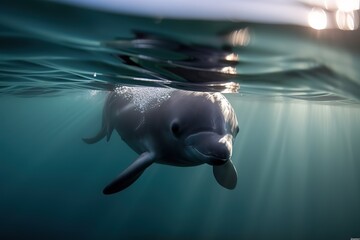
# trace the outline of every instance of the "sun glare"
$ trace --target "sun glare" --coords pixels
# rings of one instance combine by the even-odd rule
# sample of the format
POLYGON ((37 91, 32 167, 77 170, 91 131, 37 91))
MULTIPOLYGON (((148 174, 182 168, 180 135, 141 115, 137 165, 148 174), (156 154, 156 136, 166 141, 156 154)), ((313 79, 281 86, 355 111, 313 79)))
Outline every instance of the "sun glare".
POLYGON ((336 2, 337 8, 341 11, 349 12, 351 11, 358 10, 359 8, 359 0, 337 0, 336 2))
POLYGON ((308 17, 308 22, 311 27, 317 30, 321 30, 326 28, 327 26, 327 16, 324 10, 320 8, 314 8, 309 12, 308 17))
POLYGON ((339 10, 336 13, 336 22, 339 29, 344 30, 354 30, 358 28, 359 23, 359 19, 357 11, 353 11, 347 12, 339 10))

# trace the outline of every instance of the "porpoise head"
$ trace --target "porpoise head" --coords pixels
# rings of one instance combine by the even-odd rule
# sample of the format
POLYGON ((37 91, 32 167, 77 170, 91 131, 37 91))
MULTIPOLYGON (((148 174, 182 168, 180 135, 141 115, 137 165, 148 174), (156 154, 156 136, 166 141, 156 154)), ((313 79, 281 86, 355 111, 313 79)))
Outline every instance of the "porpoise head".
POLYGON ((181 103, 187 108, 177 107, 175 114, 169 124, 168 128, 177 143, 173 143, 181 147, 183 151, 179 152, 187 161, 200 164, 205 163, 214 166, 214 173, 215 177, 220 184, 225 187, 231 189, 235 188, 237 176, 236 171, 231 161, 233 143, 235 138, 239 131, 238 122, 234 111, 227 99, 221 93, 188 93, 191 95, 184 101, 190 101, 181 103))

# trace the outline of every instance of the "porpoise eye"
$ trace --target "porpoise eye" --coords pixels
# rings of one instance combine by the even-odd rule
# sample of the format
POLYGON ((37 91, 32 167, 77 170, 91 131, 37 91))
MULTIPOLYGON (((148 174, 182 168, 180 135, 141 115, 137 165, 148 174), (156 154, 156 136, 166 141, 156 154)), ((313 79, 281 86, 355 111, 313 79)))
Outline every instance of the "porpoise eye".
POLYGON ((179 137, 180 133, 180 126, 178 122, 174 122, 171 127, 171 130, 173 134, 175 137, 179 137))

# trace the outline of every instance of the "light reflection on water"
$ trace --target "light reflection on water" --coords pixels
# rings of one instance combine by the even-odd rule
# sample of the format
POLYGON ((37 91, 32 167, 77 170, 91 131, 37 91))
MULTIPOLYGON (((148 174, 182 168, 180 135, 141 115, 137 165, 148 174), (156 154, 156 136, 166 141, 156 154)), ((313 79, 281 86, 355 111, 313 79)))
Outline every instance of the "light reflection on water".
MULTIPOLYGON (((26 96, 43 95, 60 95, 67 91, 73 91, 77 89, 110 90, 120 84, 166 87, 200 91, 237 91, 241 86, 241 96, 271 97, 280 98, 295 97, 299 99, 313 101, 357 102, 360 97, 359 84, 360 74, 355 66, 358 58, 356 41, 357 31, 345 32, 334 30, 324 30, 315 32, 306 27, 223 21, 215 23, 210 27, 207 21, 176 20, 164 19, 160 22, 151 18, 143 18, 60 5, 53 3, 42 3, 32 11, 26 11, 25 6, 30 3, 24 1, 24 9, 19 9, 12 1, 4 6, 0 20, 2 41, 0 59, 1 94, 26 96), (77 16, 81 11, 83 18, 75 25, 70 23, 57 12, 51 12, 55 8, 72 16, 77 16), (90 21, 92 26, 92 32, 86 29, 90 21), (342 61, 338 61, 340 54, 342 61)), ((351 23, 347 16, 343 23, 351 23)), ((355 21, 351 27, 355 28, 355 21)))
POLYGON ((359 0, 320 0, 322 1, 314 0, 298 0, 301 2, 312 7, 308 15, 308 20, 310 27, 315 29, 320 30, 327 28, 334 28, 336 27, 341 30, 348 30, 352 31, 357 29, 359 25, 359 19, 358 12, 360 5, 359 0))

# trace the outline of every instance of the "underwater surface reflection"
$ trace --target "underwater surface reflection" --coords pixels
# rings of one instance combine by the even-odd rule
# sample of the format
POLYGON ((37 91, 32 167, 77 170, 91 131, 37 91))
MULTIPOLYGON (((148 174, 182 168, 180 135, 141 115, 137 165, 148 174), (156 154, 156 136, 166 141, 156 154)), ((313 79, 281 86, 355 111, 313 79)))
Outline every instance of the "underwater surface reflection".
POLYGON ((0 25, 1 40, 0 63, 1 94, 26 96, 39 95, 60 95, 64 92, 80 89, 111 90, 118 84, 169 87, 188 90, 207 91, 240 92, 244 96, 250 96, 278 98, 293 98, 314 101, 357 103, 359 99, 359 71, 357 67, 359 31, 341 31, 337 29, 313 30, 307 27, 293 25, 243 22, 191 20, 160 19, 128 15, 66 5, 54 2, 22 1, 7 1, 1 10, 0 25), (68 18, 62 17, 65 11, 68 18), (71 19, 77 19, 74 25, 71 19))

